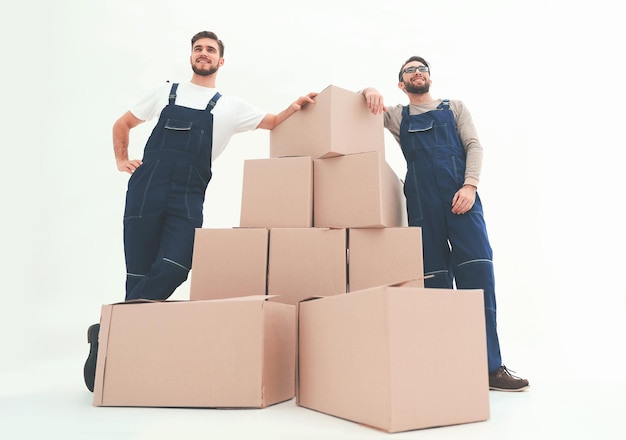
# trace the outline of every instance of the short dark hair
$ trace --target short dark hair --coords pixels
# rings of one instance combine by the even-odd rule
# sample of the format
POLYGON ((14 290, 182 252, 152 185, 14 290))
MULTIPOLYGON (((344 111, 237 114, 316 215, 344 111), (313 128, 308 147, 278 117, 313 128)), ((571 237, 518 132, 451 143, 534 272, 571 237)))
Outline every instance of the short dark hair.
POLYGON ((427 63, 425 59, 419 56, 412 56, 409 58, 403 63, 399 72, 398 79, 399 77, 399 82, 402 82, 404 70, 405 66, 410 62, 411 62, 415 61, 420 62, 426 66, 429 70, 429 74, 430 72, 430 67, 428 63, 427 63))
POLYGON ((214 32, 208 31, 201 31, 194 35, 191 40, 191 44, 192 50, 196 41, 203 38, 207 38, 215 40, 218 42, 220 58, 223 58, 224 52, 224 45, 223 43, 214 32))

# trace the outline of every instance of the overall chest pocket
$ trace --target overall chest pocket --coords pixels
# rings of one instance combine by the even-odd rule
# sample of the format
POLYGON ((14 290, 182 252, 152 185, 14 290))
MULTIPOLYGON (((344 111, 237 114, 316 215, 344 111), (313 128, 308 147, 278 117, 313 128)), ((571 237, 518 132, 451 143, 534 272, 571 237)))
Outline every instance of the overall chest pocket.
POLYGON ((168 119, 165 123, 161 145, 161 149, 179 151, 194 154, 198 153, 201 149, 204 136, 204 129, 198 127, 194 127, 193 121, 185 121, 172 119, 168 119))
POLYGON ((431 119, 430 121, 416 122, 411 122, 408 129, 409 133, 424 132, 425 132, 432 129, 434 124, 434 123, 431 119))
POLYGON ((431 121, 417 122, 411 122, 408 128, 408 132, 419 137, 419 144, 426 148, 431 147, 450 147, 450 141, 448 125, 444 122, 437 122, 430 120, 431 121))

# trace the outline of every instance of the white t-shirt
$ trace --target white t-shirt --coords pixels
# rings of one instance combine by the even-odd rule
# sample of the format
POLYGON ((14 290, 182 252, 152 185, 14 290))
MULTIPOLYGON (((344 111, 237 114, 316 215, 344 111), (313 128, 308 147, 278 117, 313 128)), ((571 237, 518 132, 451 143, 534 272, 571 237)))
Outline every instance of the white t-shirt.
MULTIPOLYGON (((232 136, 237 133, 256 129, 266 113, 243 100, 234 96, 222 95, 211 112, 214 116, 213 133, 212 162, 223 152, 232 136)), ((141 100, 130 108, 130 112, 136 117, 144 121, 148 121, 158 117, 164 107, 168 105, 171 83, 165 83, 149 93, 141 100)), ((190 82, 180 82, 176 94, 176 105, 196 109, 205 109, 209 101, 216 93, 218 89, 199 86, 190 82)))

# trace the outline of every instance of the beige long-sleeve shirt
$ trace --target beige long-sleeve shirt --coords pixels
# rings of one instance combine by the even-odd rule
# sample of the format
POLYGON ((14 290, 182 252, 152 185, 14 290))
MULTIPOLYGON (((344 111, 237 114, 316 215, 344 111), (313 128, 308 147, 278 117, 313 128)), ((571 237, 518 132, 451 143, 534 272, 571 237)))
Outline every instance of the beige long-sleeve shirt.
MULTIPOLYGON (((462 101, 456 100, 450 100, 450 107, 456 120, 458 133, 466 153, 466 159, 465 184, 472 185, 478 188, 482 166, 483 150, 478 137, 471 115, 469 111, 462 101)), ((402 110, 405 105, 400 104, 390 107, 384 115, 384 125, 394 137, 399 144, 400 142, 400 126, 402 118, 402 110)), ((442 100, 438 99, 431 103, 423 105, 416 105, 410 104, 409 110, 409 114, 415 115, 435 110, 442 100)))

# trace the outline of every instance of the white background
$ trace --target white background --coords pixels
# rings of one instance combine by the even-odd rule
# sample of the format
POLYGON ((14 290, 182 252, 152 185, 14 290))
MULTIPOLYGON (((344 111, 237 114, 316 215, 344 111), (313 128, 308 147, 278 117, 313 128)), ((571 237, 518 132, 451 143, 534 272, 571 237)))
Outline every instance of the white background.
MULTIPOLYGON (((354 91, 372 85, 384 94, 388 105, 407 102, 397 87, 397 73, 404 59, 419 54, 431 63, 434 97, 463 100, 472 112, 484 149, 484 165, 480 188, 495 258, 500 337, 504 362, 534 383, 567 377, 580 381, 624 385, 621 363, 624 352, 626 289, 622 281, 624 270, 623 100, 622 23, 608 1, 572 1, 440 0, 427 2, 396 0, 348 2, 320 0, 314 2, 282 1, 44 0, 17 2, 4 10, 0 34, 2 94, 1 244, 0 389, 22 390, 35 385, 16 371, 45 374, 46 366, 64 358, 81 384, 87 326, 99 320, 100 305, 123 300, 125 274, 122 243, 122 216, 127 175, 116 171, 111 141, 111 124, 148 89, 162 82, 189 80, 190 36, 201 30, 213 30, 226 43, 225 61, 216 81, 222 93, 234 94, 270 112, 279 112, 300 95, 334 85, 354 91)), ((238 226, 243 160, 269 156, 269 131, 258 131, 237 135, 214 165, 205 208, 205 228, 238 226)), ((139 158, 152 125, 147 122, 131 134, 131 157, 139 158)), ((395 141, 386 134, 387 160, 402 178, 405 165, 395 141)), ((172 298, 187 298, 187 283, 172 298)))

